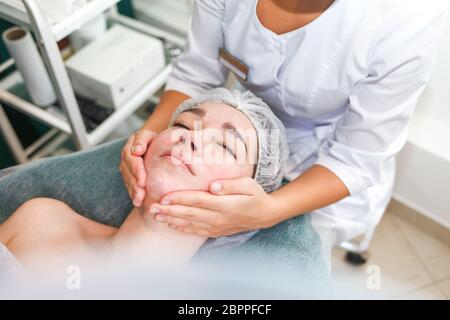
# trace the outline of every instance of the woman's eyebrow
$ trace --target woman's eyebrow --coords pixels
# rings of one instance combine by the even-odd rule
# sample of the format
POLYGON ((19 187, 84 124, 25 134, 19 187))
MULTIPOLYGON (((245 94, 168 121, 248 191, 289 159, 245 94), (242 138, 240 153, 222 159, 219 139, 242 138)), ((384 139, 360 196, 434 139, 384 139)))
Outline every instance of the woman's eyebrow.
POLYGON ((193 114, 201 118, 203 118, 205 116, 206 112, 204 109, 198 108, 192 108, 187 110, 186 110, 183 112, 188 112, 193 114))
POLYGON ((227 122, 225 122, 222 126, 225 131, 228 131, 226 130, 232 131, 232 132, 236 137, 242 141, 245 147, 246 153, 247 155, 247 145, 244 139, 240 133, 238 131, 231 123, 227 122))

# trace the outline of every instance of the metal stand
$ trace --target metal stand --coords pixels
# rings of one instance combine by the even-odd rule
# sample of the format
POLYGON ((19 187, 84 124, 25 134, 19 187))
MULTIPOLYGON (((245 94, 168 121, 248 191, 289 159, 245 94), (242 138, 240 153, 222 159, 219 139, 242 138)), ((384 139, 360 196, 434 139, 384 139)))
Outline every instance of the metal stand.
POLYGON ((28 160, 25 150, 21 147, 21 143, 9 121, 5 112, 3 108, 0 103, 0 130, 11 149, 11 151, 16 161, 20 164, 26 163, 28 160))
MULTIPOLYGON (((183 46, 185 40, 167 32, 119 14, 116 9, 116 5, 119 0, 93 0, 73 14, 54 25, 49 23, 39 3, 34 0, 22 0, 26 10, 26 15, 6 2, 11 0, 0 0, 0 17, 31 29, 35 37, 44 62, 46 66, 63 112, 51 112, 59 109, 55 107, 43 109, 8 91, 8 87, 20 80, 13 81, 18 75, 7 76, 9 79, 0 81, 0 102, 16 109, 54 128, 59 132, 73 137, 76 147, 81 150, 95 145, 103 141, 110 133, 160 89, 165 83, 171 69, 170 63, 142 88, 126 103, 114 112, 92 132, 88 133, 85 125, 71 84, 57 42, 65 37, 78 28, 84 23, 107 10, 109 18, 112 23, 120 23, 139 31, 171 42, 178 46, 183 46), (9 81, 9 85, 4 84, 9 81)), ((0 116, 1 130, 13 153, 18 162, 22 163, 31 160, 27 152, 22 146, 6 116, 1 111, 0 116)), ((0 73, 14 65, 14 60, 10 59, 0 66, 0 73)))
POLYGON ((51 29, 43 12, 37 1, 31 0, 23 0, 24 5, 29 13, 30 21, 34 31, 35 36, 49 73, 53 81, 53 85, 58 97, 59 102, 68 117, 69 122, 72 129, 74 139, 76 146, 80 149, 88 148, 89 144, 86 136, 87 131, 82 118, 80 110, 59 50, 51 29))

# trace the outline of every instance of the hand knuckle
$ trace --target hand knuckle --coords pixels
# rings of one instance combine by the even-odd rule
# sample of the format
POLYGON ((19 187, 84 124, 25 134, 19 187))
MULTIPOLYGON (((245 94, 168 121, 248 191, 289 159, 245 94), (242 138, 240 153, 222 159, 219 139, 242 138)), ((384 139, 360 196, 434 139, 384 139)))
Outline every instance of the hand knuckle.
POLYGON ((219 237, 219 233, 217 229, 214 229, 209 232, 210 236, 211 237, 215 238, 219 237))
POLYGON ((198 197, 194 198, 192 201, 194 206, 198 207, 202 205, 203 203, 202 199, 201 199, 198 197))
POLYGON ((222 202, 218 202, 216 205, 217 209, 216 207, 217 211, 222 212, 224 212, 228 207, 229 209, 229 205, 227 205, 222 202))
POLYGON ((188 223, 184 220, 178 220, 178 221, 177 225, 184 228, 188 226, 188 223))
POLYGON ((131 188, 127 187, 127 190, 130 197, 133 198, 133 192, 129 189, 131 188))
POLYGON ((190 210, 186 212, 186 217, 189 218, 193 218, 194 216, 194 215, 193 211, 190 210))
POLYGON ((169 197, 163 197, 163 199, 169 201, 171 205, 172 204, 176 204, 179 203, 179 198, 176 196, 172 195, 169 197))
POLYGON ((197 231, 194 233, 200 236, 209 237, 211 237, 210 233, 208 231, 204 231, 200 230, 201 231, 197 231))
POLYGON ((124 149, 122 156, 123 162, 126 164, 128 164, 129 160, 129 151, 125 151, 124 149))
POLYGON ((140 168, 140 165, 139 160, 135 160, 137 161, 133 161, 132 167, 133 171, 135 174, 139 172, 140 168))
POLYGON ((141 131, 137 132, 135 140, 136 140, 136 142, 142 143, 145 138, 145 131, 141 131))
POLYGON ((221 226, 225 225, 226 221, 223 217, 221 217, 217 219, 215 225, 217 226, 221 226))

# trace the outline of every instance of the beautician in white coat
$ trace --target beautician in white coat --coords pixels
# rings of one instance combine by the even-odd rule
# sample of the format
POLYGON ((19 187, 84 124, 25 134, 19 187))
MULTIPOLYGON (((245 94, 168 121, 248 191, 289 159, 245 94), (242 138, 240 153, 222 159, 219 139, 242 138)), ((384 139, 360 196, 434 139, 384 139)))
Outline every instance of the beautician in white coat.
POLYGON ((268 227, 300 214, 311 213, 314 226, 330 225, 335 245, 348 240, 364 232, 378 223, 390 199, 395 173, 394 157, 405 144, 409 120, 416 104, 429 79, 438 43, 445 21, 446 1, 393 0, 198 0, 191 21, 186 50, 175 64, 160 103, 141 130, 132 136, 123 150, 121 171, 135 205, 140 206, 144 197, 145 172, 142 157, 154 134, 166 127, 173 111, 183 100, 201 93, 205 89, 224 85, 229 69, 237 73, 240 84, 266 101, 286 126, 291 156, 284 174, 290 182, 274 193, 266 194, 257 183, 250 179, 223 181, 211 184, 210 192, 182 192, 169 194, 149 209, 157 218, 182 231, 213 237, 225 236, 239 232, 268 227))

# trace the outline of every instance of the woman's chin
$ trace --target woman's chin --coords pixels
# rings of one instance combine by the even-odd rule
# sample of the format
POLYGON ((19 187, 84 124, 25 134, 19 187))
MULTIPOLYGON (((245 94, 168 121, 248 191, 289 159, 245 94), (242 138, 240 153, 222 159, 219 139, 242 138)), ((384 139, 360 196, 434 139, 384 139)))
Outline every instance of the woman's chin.
POLYGON ((146 195, 146 199, 153 201, 159 201, 163 196, 172 192, 181 191, 192 191, 194 190, 207 191, 209 185, 208 181, 204 181, 200 177, 188 176, 175 170, 167 170, 167 168, 162 168, 154 167, 147 172, 146 195))
POLYGON ((146 192, 146 196, 150 196, 152 199, 159 200, 163 196, 168 193, 176 191, 189 190, 192 185, 192 181, 188 181, 185 175, 183 175, 176 171, 172 170, 154 168, 149 171, 147 177, 146 192))

